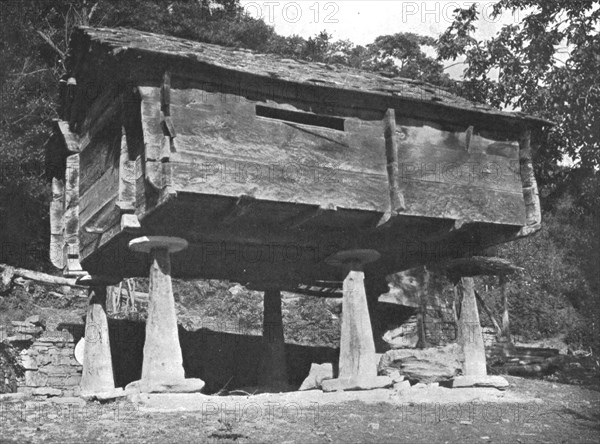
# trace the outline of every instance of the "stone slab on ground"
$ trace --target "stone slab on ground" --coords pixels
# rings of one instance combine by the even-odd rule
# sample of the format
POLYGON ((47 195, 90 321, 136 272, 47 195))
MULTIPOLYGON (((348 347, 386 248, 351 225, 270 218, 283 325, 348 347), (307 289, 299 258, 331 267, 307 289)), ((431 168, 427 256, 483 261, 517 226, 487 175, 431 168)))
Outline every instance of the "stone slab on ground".
POLYGON ((70 405, 79 405, 81 406, 86 404, 86 400, 81 398, 82 397, 68 396, 60 396, 62 397, 58 397, 50 398, 48 401, 53 404, 70 405))
POLYGON ((197 393, 188 394, 178 393, 142 394, 129 398, 137 404, 140 412, 160 412, 201 411, 208 416, 237 409, 239 411, 262 409, 265 416, 276 406, 282 409, 287 408, 293 413, 299 408, 303 411, 320 406, 358 401, 367 404, 386 403, 392 405, 424 404, 428 403, 444 405, 461 403, 480 404, 492 403, 521 404, 542 403, 541 399, 510 391, 500 391, 494 388, 464 388, 459 390, 442 387, 433 387, 427 386, 421 389, 408 388, 401 391, 386 389, 378 389, 366 391, 347 391, 326 393, 320 390, 280 393, 268 393, 249 396, 216 396, 197 393))
POLYGON ((505 390, 508 388, 509 384, 507 380, 504 377, 496 375, 480 376, 467 376, 463 375, 455 378, 452 382, 452 388, 479 387, 490 387, 495 388, 501 390, 505 390))
POLYGON ((324 392, 344 391, 363 390, 371 390, 389 387, 393 385, 393 379, 387 376, 376 376, 375 377, 345 378, 330 379, 322 381, 322 388, 324 392))
POLYGON ((92 400, 105 401, 112 400, 123 397, 125 397, 129 394, 122 388, 115 388, 114 390, 99 392, 83 392, 79 395, 82 399, 90 401, 92 400))
POLYGON ((203 380, 196 378, 190 378, 186 379, 170 382, 157 382, 140 380, 132 382, 125 387, 125 391, 128 393, 191 393, 200 392, 206 384, 203 380))

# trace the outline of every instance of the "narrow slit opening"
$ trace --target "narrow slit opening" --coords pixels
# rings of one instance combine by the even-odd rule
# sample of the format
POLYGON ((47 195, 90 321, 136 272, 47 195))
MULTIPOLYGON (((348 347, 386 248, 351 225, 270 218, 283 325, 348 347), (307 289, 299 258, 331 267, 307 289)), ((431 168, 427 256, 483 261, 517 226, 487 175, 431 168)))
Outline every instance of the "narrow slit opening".
POLYGON ((336 117, 319 115, 295 111, 276 108, 260 105, 256 105, 256 115, 262 117, 313 126, 328 128, 340 131, 344 131, 344 119, 336 117))

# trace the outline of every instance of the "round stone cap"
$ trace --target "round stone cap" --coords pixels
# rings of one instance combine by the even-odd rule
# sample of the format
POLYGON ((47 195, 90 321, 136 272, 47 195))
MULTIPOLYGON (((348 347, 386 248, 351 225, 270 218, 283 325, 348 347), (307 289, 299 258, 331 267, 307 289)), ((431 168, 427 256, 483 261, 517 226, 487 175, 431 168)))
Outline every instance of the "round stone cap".
POLYGON ((177 237, 161 236, 143 236, 134 239, 129 242, 129 248, 133 251, 138 252, 149 253, 152 249, 159 248, 167 248, 170 253, 178 252, 188 247, 188 243, 185 239, 177 237))
POLYGON ((83 286, 109 286, 118 284, 122 281, 122 277, 112 276, 103 276, 86 274, 76 279, 76 284, 83 286))
POLYGON ((338 267, 352 262, 356 263, 365 264, 378 260, 381 256, 376 250, 368 249, 358 249, 354 250, 347 250, 338 252, 325 259, 325 262, 329 265, 338 267))

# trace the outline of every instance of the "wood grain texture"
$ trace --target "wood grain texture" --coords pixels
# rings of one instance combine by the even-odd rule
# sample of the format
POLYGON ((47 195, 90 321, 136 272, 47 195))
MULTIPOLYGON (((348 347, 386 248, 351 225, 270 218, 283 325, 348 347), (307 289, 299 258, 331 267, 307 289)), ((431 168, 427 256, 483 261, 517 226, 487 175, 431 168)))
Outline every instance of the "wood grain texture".
POLYGON ((64 218, 65 196, 65 191, 64 180, 54 177, 52 180, 52 200, 50 204, 50 247, 49 251, 51 263, 56 267, 60 269, 64 268, 65 264, 63 252, 64 244, 64 218))
POLYGON ((164 67, 170 65, 173 76, 183 74, 202 82, 212 82, 244 89, 242 95, 263 94, 271 89, 286 89, 277 94, 271 91, 271 96, 301 96, 305 101, 330 103, 360 103, 381 111, 380 119, 387 108, 405 109, 421 118, 427 116, 446 122, 468 122, 476 127, 515 131, 524 121, 537 126, 548 122, 541 119, 516 113, 503 112, 486 105, 472 103, 426 83, 397 78, 392 79, 343 67, 285 59, 276 56, 229 48, 127 29, 78 28, 74 33, 67 63, 76 76, 86 67, 86 60, 93 59, 102 68, 108 69, 119 59, 125 79, 128 75, 152 77, 159 83, 164 73, 164 67))
MULTIPOLYGON (((385 145, 381 123, 366 122, 347 117, 344 132, 256 117, 253 102, 240 97, 197 90, 171 89, 171 114, 178 131, 176 152, 171 154, 169 166, 172 170, 173 186, 177 191, 236 196, 251 195, 258 199, 273 200, 385 212, 389 207, 387 168, 385 145)), ((515 144, 495 141, 476 135, 471 138, 471 153, 464 150, 465 134, 440 130, 421 123, 421 127, 400 125, 394 132, 399 154, 399 189, 403 194, 412 193, 407 202, 406 214, 514 224, 522 223, 522 194, 518 170, 518 149, 515 144)), ((147 156, 160 157, 163 135, 160 123, 159 88, 141 87, 143 124, 147 156)))
POLYGON ((80 220, 79 207, 80 203, 79 186, 80 165, 79 154, 72 154, 66 158, 65 189, 64 232, 64 252, 66 273, 82 271, 79 261, 79 235, 80 220))
POLYGON ((390 205, 390 212, 396 214, 397 212, 405 210, 405 204, 404 197, 400 191, 398 184, 399 175, 398 172, 398 148, 396 140, 396 119, 394 109, 387 109, 384 119, 384 132, 386 155, 388 179, 389 181, 390 205))

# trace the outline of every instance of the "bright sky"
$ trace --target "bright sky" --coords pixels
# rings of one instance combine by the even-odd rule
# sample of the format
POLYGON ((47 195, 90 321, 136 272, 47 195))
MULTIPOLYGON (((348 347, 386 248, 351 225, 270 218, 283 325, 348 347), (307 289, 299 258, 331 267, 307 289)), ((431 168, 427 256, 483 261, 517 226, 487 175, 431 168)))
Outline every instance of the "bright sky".
MULTIPOLYGON (((365 45, 372 42, 377 36, 405 32, 409 32, 436 37, 452 23, 454 9, 459 7, 468 8, 474 1, 431 0, 427 1, 383 0, 339 0, 335 1, 319 0, 299 0, 295 1, 279 0, 242 0, 241 4, 252 17, 261 17, 269 24, 273 26, 278 34, 288 36, 297 34, 305 38, 311 37, 323 30, 333 35, 334 40, 341 39, 348 39, 357 44, 365 45)), ((486 38, 493 35, 505 24, 518 21, 519 17, 508 13, 496 19, 491 18, 494 1, 484 0, 478 2, 480 14, 477 38, 486 38)), ((459 75, 464 68, 459 65, 447 71, 453 76, 459 75)))

